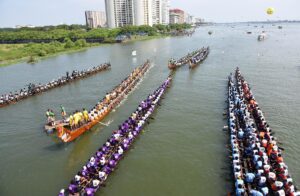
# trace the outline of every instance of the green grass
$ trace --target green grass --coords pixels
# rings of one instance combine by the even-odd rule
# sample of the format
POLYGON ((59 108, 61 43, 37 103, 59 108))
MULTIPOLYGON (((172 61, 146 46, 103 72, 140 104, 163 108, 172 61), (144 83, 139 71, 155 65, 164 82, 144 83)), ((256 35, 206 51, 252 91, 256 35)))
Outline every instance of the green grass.
POLYGON ((0 66, 5 66, 13 64, 19 62, 28 61, 31 56, 38 60, 44 58, 64 53, 80 51, 94 46, 98 46, 101 44, 87 44, 83 46, 73 44, 75 45, 70 47, 64 47, 67 45, 64 43, 52 43, 42 44, 34 43, 36 44, 29 43, 31 44, 0 44, 0 66))
MULTIPOLYGON (((87 49, 87 48, 92 47, 99 46, 105 44, 100 44, 96 43, 95 44, 83 43, 65 43, 53 42, 48 44, 43 43, 39 44, 40 43, 18 44, 0 44, 0 66, 6 66, 14 64, 20 62, 24 62, 28 61, 31 56, 38 60, 62 54, 67 53, 75 52, 87 49)), ((161 35, 157 35, 155 36, 135 36, 130 40, 126 42, 141 41, 160 38, 167 36, 161 35)), ((114 43, 114 40, 107 40, 107 44, 114 43)))

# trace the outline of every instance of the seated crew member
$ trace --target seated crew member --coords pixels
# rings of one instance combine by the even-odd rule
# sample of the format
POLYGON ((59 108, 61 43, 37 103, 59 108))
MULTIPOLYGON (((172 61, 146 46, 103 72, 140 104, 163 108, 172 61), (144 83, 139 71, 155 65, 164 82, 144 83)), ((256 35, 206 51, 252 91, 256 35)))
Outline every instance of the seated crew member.
POLYGON ((105 181, 107 177, 107 174, 103 171, 99 171, 98 175, 99 173, 99 178, 101 181, 105 181))
POLYGON ((245 189, 244 189, 242 184, 238 184, 237 188, 236 189, 236 196, 243 196, 245 192, 245 189))
POLYGON ((255 174, 251 173, 247 173, 246 175, 245 173, 245 181, 248 183, 253 183, 253 182, 255 178, 255 174))
POLYGON ((74 127, 77 128, 79 126, 80 118, 78 111, 76 111, 73 116, 74 116, 74 127))
POLYGON ((263 192, 262 194, 260 191, 252 189, 250 192, 250 195, 253 196, 263 196, 263 192))
POLYGON ((79 111, 78 113, 80 117, 80 122, 79 120, 80 126, 84 124, 84 117, 83 112, 81 112, 79 111))
POLYGON ((69 118, 69 125, 71 129, 71 131, 74 127, 74 116, 71 114, 69 118))
POLYGON ((84 107, 83 109, 83 115, 85 122, 88 122, 89 121, 89 117, 88 112, 84 107))

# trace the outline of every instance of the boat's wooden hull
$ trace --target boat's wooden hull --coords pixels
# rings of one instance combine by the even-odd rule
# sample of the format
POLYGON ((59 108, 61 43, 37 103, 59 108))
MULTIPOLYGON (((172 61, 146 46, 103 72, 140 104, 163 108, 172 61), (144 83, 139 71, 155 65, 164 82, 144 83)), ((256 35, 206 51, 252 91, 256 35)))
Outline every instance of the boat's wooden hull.
POLYGON ((206 59, 209 53, 209 49, 208 47, 204 55, 199 61, 192 63, 190 59, 189 64, 189 68, 192 69, 196 67, 197 66, 206 59))
MULTIPOLYGON (((119 104, 124 98, 137 84, 141 79, 143 77, 139 77, 130 84, 119 96, 119 97, 114 100, 108 107, 107 111, 101 115, 99 116, 91 122, 88 123, 74 130, 71 130, 62 125, 63 126, 56 126, 57 131, 57 135, 63 142, 68 143, 66 142, 71 142, 77 138, 81 135, 89 130, 94 126, 97 124, 107 116, 113 109, 119 105, 119 104), (65 132, 68 135, 64 136, 65 132)), ((144 75, 145 73, 149 68, 150 67, 150 63, 145 67, 144 67, 140 74, 144 75)))
POLYGON ((172 70, 175 69, 176 69, 177 66, 175 64, 171 63, 169 63, 168 66, 168 68, 172 70))
POLYGON ((55 129, 57 129, 57 136, 64 142, 70 142, 74 140, 97 124, 108 115, 110 111, 108 111, 102 115, 95 120, 73 131, 64 127, 65 126, 59 126, 55 129), (66 133, 68 133, 68 136, 65 138, 63 138, 63 135, 66 133))
POLYGON ((97 73, 107 70, 111 68, 111 65, 109 64, 105 64, 106 66, 101 69, 95 70, 94 72, 90 72, 90 73, 73 79, 69 81, 67 81, 58 85, 54 85, 47 88, 45 88, 39 91, 34 93, 35 94, 30 94, 26 96, 22 96, 20 97, 16 100, 10 101, 6 103, 0 104, 0 108, 10 105, 18 103, 18 102, 26 99, 30 97, 35 96, 40 94, 52 90, 50 89, 58 88, 81 79, 83 79, 96 74, 97 73))
MULTIPOLYGON (((191 69, 195 68, 198 64, 192 63, 190 61, 189 66, 190 70, 191 69)), ((200 62, 199 61, 199 63, 200 63, 200 62)))

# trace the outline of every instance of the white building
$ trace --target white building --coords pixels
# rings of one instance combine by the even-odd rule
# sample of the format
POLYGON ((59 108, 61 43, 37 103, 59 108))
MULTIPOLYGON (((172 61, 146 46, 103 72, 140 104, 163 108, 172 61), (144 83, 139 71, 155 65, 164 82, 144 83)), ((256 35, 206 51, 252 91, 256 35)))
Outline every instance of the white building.
POLYGON ((162 22, 162 0, 152 0, 152 16, 153 24, 161 24, 162 22))
POLYGON ((162 24, 166 25, 169 24, 169 16, 170 4, 170 0, 152 0, 152 6, 153 20, 153 24, 162 24))
POLYGON ((180 23, 180 15, 176 13, 171 12, 169 15, 170 24, 176 24, 180 23))
POLYGON ((97 11, 85 11, 86 23, 87 26, 91 28, 93 28, 104 27, 106 23, 106 17, 105 12, 97 11))
POLYGON ((170 1, 171 0, 162 0, 161 13, 162 11, 161 18, 162 16, 161 24, 168 25, 170 20, 169 19, 170 2, 170 1))
POLYGON ((191 15, 185 12, 185 23, 190 24, 195 24, 196 21, 194 16, 191 15))
POLYGON ((107 23, 109 28, 113 28, 120 27, 127 25, 147 25, 151 26, 154 24, 169 24, 169 8, 170 0, 105 0, 107 23))
POLYGON ((113 28, 120 27, 128 25, 133 25, 134 23, 133 1, 134 0, 105 0, 106 13, 107 19, 107 24, 109 28, 113 28))
POLYGON ((134 0, 134 5, 133 9, 134 13, 134 25, 140 26, 141 25, 147 25, 152 26, 153 24, 153 11, 152 13, 153 7, 152 0, 134 0))

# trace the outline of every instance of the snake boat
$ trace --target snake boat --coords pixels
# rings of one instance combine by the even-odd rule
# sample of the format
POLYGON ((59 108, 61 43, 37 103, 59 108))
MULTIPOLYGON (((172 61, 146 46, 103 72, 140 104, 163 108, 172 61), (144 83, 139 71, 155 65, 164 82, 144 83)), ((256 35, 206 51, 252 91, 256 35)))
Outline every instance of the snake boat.
POLYGON ((72 129, 68 122, 70 120, 68 119, 64 121, 62 119, 59 124, 54 125, 54 127, 57 131, 57 137, 64 142, 70 142, 74 140, 97 124, 107 116, 112 110, 118 106, 121 102, 129 93, 133 91, 134 87, 139 83, 151 65, 148 60, 146 63, 134 69, 132 73, 119 85, 109 93, 105 97, 101 102, 97 103, 95 107, 89 111, 89 121, 84 123, 80 126, 72 129))

